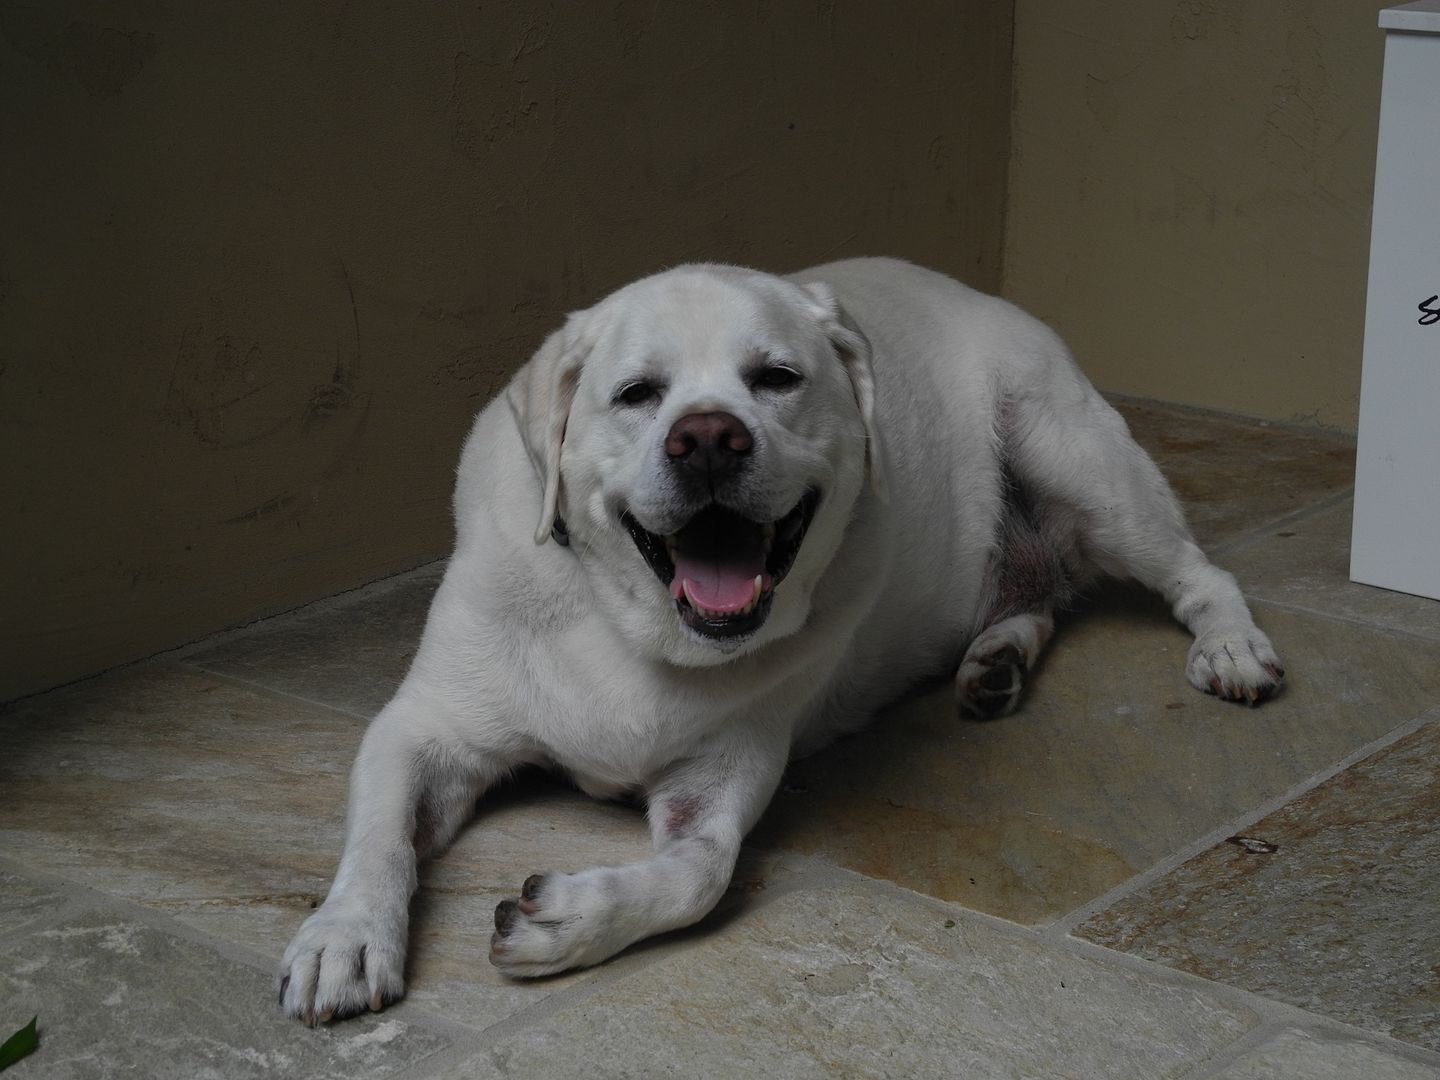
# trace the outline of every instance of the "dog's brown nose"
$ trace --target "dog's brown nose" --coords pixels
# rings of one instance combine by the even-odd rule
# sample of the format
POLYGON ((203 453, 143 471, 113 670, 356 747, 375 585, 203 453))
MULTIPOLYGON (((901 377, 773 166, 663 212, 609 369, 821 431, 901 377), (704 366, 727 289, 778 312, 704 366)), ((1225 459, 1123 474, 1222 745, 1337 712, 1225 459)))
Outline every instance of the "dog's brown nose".
POLYGON ((753 447, 753 436, 738 418, 725 412, 690 413, 681 417, 674 423, 665 440, 665 451, 673 463, 685 466, 699 474, 715 478, 735 472, 753 447))

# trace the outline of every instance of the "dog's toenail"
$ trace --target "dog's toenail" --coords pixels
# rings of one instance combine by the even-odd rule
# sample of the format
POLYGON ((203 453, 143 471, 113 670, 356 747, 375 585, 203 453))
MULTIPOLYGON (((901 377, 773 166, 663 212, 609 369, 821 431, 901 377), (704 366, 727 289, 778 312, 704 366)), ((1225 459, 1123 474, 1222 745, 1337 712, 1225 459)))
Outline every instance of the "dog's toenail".
POLYGON ((382 996, 379 990, 375 990, 372 994, 369 1005, 371 1011, 379 1012, 383 1007, 383 1003, 382 996))
POLYGON ((532 874, 524 881, 520 895, 523 900, 534 900, 543 884, 544 876, 540 874, 532 874))

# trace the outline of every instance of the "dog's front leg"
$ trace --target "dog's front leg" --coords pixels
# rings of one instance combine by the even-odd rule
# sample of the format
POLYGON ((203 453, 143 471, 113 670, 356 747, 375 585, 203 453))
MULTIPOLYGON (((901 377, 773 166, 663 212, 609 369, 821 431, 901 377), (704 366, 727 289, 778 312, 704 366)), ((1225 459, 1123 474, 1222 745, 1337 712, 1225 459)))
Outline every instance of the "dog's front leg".
POLYGON ((779 783, 789 753, 789 733, 782 723, 769 728, 757 724, 712 735, 693 755, 668 766, 648 789, 648 814, 655 850, 653 858, 617 867, 592 868, 574 874, 540 873, 526 879, 518 900, 504 900, 496 908, 490 958, 495 967, 514 977, 538 976, 599 963, 639 940, 695 923, 715 906, 730 882, 743 837, 759 819, 779 783))
POLYGON ((505 762, 456 743, 434 720, 433 712, 403 690, 376 718, 366 733, 352 771, 345 846, 335 880, 323 905, 306 920, 285 952, 279 974, 279 1000, 285 1014, 311 1024, 381 1007, 401 996, 408 929, 408 904, 417 882, 416 856, 444 846, 470 815, 480 794, 504 773, 505 762))

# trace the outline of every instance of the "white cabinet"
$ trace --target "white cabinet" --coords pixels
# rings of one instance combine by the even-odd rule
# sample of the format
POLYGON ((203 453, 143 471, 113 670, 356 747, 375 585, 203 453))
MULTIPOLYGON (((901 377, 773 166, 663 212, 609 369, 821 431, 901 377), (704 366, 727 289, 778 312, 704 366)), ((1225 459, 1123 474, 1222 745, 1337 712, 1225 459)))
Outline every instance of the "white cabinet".
POLYGON ((1363 359, 1351 569, 1354 581, 1440 599, 1440 0, 1424 0, 1382 10, 1379 21, 1386 33, 1363 359))

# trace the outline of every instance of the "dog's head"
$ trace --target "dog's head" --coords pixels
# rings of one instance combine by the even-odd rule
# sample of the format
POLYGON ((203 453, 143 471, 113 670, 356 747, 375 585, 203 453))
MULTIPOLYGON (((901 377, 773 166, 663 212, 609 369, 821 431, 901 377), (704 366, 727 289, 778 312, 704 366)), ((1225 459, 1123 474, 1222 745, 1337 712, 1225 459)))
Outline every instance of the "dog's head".
POLYGON ((835 553, 868 474, 877 493, 883 488, 868 341, 850 324, 829 290, 734 267, 686 266, 631 284, 587 311, 573 314, 510 384, 507 394, 544 490, 536 543, 548 542, 559 518, 587 571, 597 603, 622 634, 649 655, 692 666, 711 664, 797 631, 807 620, 813 586, 835 553))

